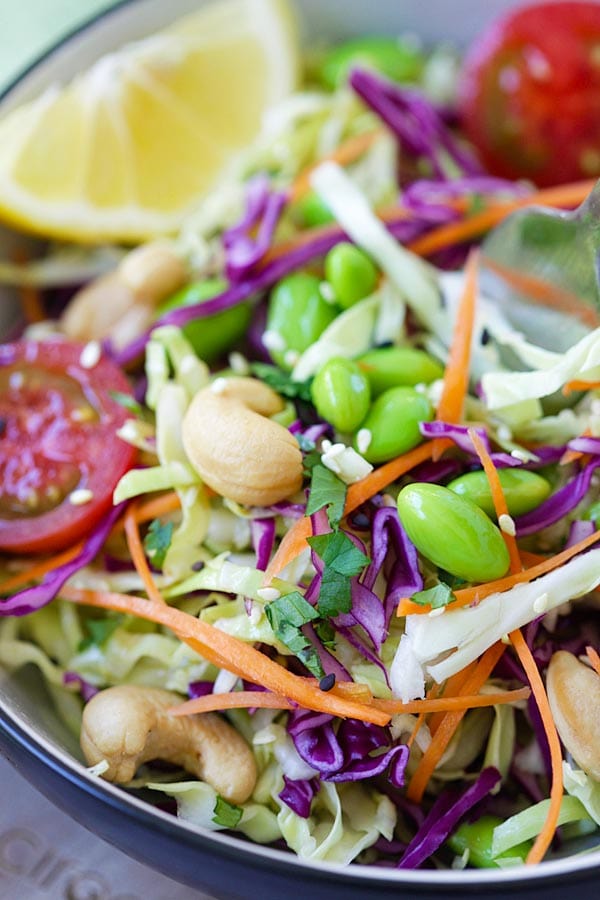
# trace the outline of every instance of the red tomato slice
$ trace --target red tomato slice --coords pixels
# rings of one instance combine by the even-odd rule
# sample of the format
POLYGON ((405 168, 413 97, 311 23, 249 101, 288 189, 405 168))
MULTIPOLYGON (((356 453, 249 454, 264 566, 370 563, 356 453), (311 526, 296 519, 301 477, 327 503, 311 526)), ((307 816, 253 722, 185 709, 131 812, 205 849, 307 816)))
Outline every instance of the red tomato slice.
POLYGON ((112 493, 119 479, 132 465, 136 450, 118 438, 115 432, 127 418, 126 410, 111 397, 111 390, 130 394, 130 386, 121 371, 104 356, 88 368, 81 364, 83 345, 58 340, 38 343, 25 341, 0 346, 0 550, 22 553, 53 551, 67 547, 85 535, 112 505, 112 493))
POLYGON ((546 2, 517 10, 496 21, 472 46, 466 55, 459 83, 459 105, 464 129, 491 173, 510 178, 524 177, 544 186, 600 175, 600 4, 593 2, 546 2))

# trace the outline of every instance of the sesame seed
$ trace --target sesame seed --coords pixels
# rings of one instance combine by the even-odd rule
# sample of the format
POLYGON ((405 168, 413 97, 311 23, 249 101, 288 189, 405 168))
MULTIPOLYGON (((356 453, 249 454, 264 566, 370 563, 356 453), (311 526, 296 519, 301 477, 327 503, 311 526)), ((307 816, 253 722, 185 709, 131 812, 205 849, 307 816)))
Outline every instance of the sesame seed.
POLYGON ((244 355, 237 351, 233 351, 229 355, 228 359, 230 367, 236 374, 244 375, 249 373, 249 362, 244 355))
POLYGON ((81 489, 77 489, 71 492, 69 496, 69 502, 75 506, 83 505, 89 502, 93 499, 93 493, 90 489, 82 488, 81 489))
POLYGON ((336 301, 336 296, 334 291, 330 283, 326 281, 321 281, 319 286, 319 290, 320 294, 325 301, 330 304, 334 304, 336 301))
POLYGON ((527 462, 530 458, 527 453, 518 449, 514 449, 509 453, 512 457, 522 462, 527 462))
POLYGON ((533 604, 533 608, 534 612, 538 614, 542 614, 546 612, 548 605, 549 597, 546 591, 534 600, 533 604))
POLYGON ((84 347, 80 355, 79 362, 82 368, 89 369, 94 368, 100 360, 102 353, 101 343, 97 341, 89 341, 84 347))
POLYGON ((192 354, 187 354, 181 359, 180 366, 180 371, 183 375, 192 373, 197 368, 198 364, 198 358, 192 354))
POLYGON ((356 438, 357 442, 357 447, 359 452, 364 455, 368 449, 371 443, 372 439, 372 433, 369 429, 363 428, 358 431, 356 438))
POLYGON ((265 347, 270 350, 283 351, 286 349, 286 344, 282 335, 277 331, 266 329, 262 337, 262 342, 265 347))
POLYGON ((227 387, 227 378, 219 377, 214 380, 210 386, 211 392, 218 394, 223 394, 227 387))
POLYGON ((428 614, 429 619, 430 618, 436 618, 444 614, 446 607, 442 606, 431 610, 428 614))
POLYGON ((325 692, 330 691, 334 687, 336 679, 335 673, 329 673, 320 679, 319 684, 319 689, 325 692))
POLYGON ((268 587, 257 589, 257 593, 260 598, 266 602, 271 602, 280 598, 281 592, 274 588, 268 587))
POLYGON ((290 367, 294 367, 300 358, 300 354, 294 350, 287 350, 284 355, 284 360, 286 365, 290 367))
POLYGON ((501 636, 501 642, 506 645, 510 645, 511 643, 510 637, 509 637, 508 633, 505 633, 505 634, 501 636))
POLYGON ((499 516, 498 523, 501 531, 506 534, 514 537, 516 534, 516 530, 515 523, 513 519, 510 515, 506 514, 502 514, 499 516))
POLYGON ((498 427, 497 432, 498 439, 502 441, 510 441, 512 438, 512 434, 511 430, 507 426, 503 424, 498 427))

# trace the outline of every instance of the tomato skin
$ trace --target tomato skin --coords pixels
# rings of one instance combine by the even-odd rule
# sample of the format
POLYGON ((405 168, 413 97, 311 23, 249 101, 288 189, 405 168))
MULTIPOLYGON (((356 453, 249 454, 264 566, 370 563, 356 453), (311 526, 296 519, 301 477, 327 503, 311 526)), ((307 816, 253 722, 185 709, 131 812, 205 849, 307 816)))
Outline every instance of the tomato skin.
POLYGON ((116 436, 116 431, 127 418, 127 411, 113 399, 109 392, 132 393, 127 380, 118 367, 103 355, 93 367, 85 368, 80 361, 84 345, 58 340, 40 342, 26 341, 0 345, 0 551, 23 553, 53 552, 68 547, 87 534, 112 505, 112 493, 119 479, 133 465, 136 450, 116 436), (72 491, 81 489, 92 492, 88 502, 74 504, 68 499, 72 491))
POLYGON ((562 2, 546 2, 518 9, 495 21, 467 52, 459 80, 459 110, 463 127, 490 172, 508 178, 528 178, 541 187, 600 175, 600 3, 566 0, 562 2))

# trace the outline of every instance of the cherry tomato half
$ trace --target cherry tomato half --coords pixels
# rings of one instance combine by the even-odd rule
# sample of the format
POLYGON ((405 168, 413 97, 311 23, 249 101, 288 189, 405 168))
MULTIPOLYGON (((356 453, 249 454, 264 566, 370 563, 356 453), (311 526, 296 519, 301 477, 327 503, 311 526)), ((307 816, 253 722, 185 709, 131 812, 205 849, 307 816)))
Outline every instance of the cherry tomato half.
POLYGON ((31 342, 24 341, 0 346, 0 550, 27 553, 54 551, 69 546, 85 535, 111 506, 114 486, 133 462, 135 450, 117 437, 116 432, 128 414, 111 396, 111 391, 131 393, 125 375, 108 359, 103 357, 88 367, 82 364, 84 346, 63 341, 31 342))
POLYGON ((498 20, 474 43, 466 55, 459 83, 459 104, 462 122, 467 135, 477 148, 486 167, 494 174, 510 178, 524 177, 544 186, 600 175, 600 4, 593 2, 547 2, 518 9, 498 20))

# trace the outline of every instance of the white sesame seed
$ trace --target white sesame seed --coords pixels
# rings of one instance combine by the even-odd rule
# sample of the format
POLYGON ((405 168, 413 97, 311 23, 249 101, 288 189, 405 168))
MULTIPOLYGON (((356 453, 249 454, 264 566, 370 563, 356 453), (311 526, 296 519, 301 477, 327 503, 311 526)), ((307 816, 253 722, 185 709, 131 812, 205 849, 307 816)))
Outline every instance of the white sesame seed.
POLYGON ((93 493, 90 489, 82 488, 81 489, 77 489, 71 492, 69 496, 69 502, 75 506, 83 505, 89 502, 93 499, 93 493))
POLYGON ((245 356, 237 351, 233 351, 229 355, 228 359, 230 367, 236 374, 244 375, 249 373, 249 363, 245 356))
POLYGON ((332 447, 332 443, 328 439, 324 439, 321 444, 321 448, 323 453, 327 453, 331 448, 332 447))
POLYGON ((327 303, 331 304, 335 304, 336 300, 336 296, 334 291, 330 283, 326 281, 321 281, 319 287, 319 291, 322 297, 327 303))
POLYGON ((283 351, 286 349, 286 344, 282 335, 278 331, 266 329, 262 337, 262 342, 265 347, 270 350, 283 351))
POLYGON ((102 353, 102 348, 99 341, 89 341, 84 347, 80 355, 79 362, 82 368, 89 369, 94 368, 100 360, 102 353))
POLYGON ((187 354, 181 359, 180 366, 180 371, 182 375, 188 374, 192 372, 197 368, 198 362, 198 358, 192 354, 187 354))
POLYGON ((511 457, 512 457, 522 462, 527 462, 530 458, 528 454, 521 450, 517 449, 513 449, 510 453, 511 457))
POLYGON ((510 645, 511 643, 510 637, 507 632, 506 634, 502 635, 500 639, 502 643, 506 645, 510 645))
POLYGON ((547 610, 549 598, 548 593, 544 592, 534 600, 533 605, 533 609, 535 613, 539 614, 543 614, 547 610))
POLYGON ((498 439, 502 441, 510 441, 512 438, 512 432, 508 426, 503 424, 498 427, 497 432, 498 439))
POLYGON ((498 523, 501 531, 506 534, 514 537, 516 534, 516 530, 515 523, 513 519, 510 515, 506 514, 502 514, 499 516, 498 523))
POLYGON ((266 602, 271 602, 280 598, 281 592, 275 588, 265 587, 257 590, 257 593, 260 598, 266 602))
POLYGON ((442 615, 445 611, 446 607, 442 606, 431 610, 428 614, 429 619, 430 618, 436 618, 442 615))
POLYGON ((102 759, 102 760, 93 766, 88 767, 87 771, 89 775, 94 776, 100 776, 104 774, 110 767, 110 765, 106 759, 102 759))
POLYGON ((359 452, 364 455, 368 449, 371 443, 372 439, 372 433, 369 429, 363 428, 357 432, 356 438, 357 442, 357 447, 359 452))
POLYGON ((287 350, 284 355, 284 359, 286 366, 291 368, 295 366, 300 358, 300 354, 295 350, 287 350))
POLYGON ((210 386, 211 393, 219 394, 223 394, 227 387, 227 378, 219 377, 214 380, 210 386))

